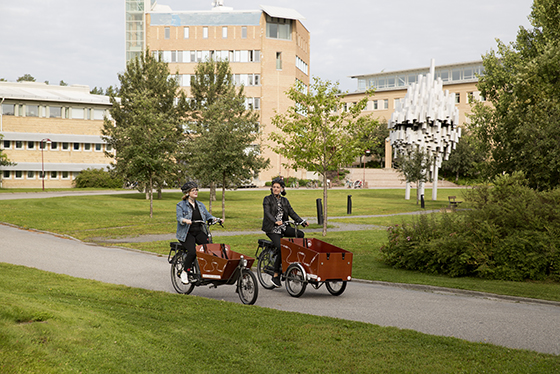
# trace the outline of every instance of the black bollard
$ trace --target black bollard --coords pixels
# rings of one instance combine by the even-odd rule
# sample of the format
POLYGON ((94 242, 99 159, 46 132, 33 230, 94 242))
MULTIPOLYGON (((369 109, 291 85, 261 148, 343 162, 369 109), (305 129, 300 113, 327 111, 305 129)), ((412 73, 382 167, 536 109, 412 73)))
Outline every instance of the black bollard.
POLYGON ((347 214, 352 214, 352 198, 351 200, 352 195, 348 195, 347 200, 347 214))
POLYGON ((421 208, 425 208, 424 195, 423 193, 421 196, 421 208))
POLYGON ((322 203, 322 199, 318 198, 316 201, 317 209, 317 221, 319 225, 322 225, 323 223, 323 214, 322 203))

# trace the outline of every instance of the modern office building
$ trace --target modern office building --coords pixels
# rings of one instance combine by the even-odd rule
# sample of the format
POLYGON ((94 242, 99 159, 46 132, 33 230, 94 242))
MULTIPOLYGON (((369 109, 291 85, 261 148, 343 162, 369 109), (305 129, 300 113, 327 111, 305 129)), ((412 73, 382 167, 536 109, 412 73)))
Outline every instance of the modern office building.
POLYGON ((0 166, 1 188, 55 188, 72 187, 73 180, 79 172, 87 168, 104 169, 109 166, 110 159, 105 156, 104 151, 111 151, 101 137, 101 130, 105 116, 109 116, 110 102, 108 97, 89 94, 89 87, 76 85, 68 86, 53 86, 43 83, 27 82, 13 83, 0 81, 0 146, 10 161, 16 164, 11 166, 0 166))
MULTIPOLYGON (((237 85, 243 85, 248 107, 259 112, 264 140, 274 129, 270 119, 277 113, 283 113, 292 103, 284 93, 298 80, 308 87, 310 70, 310 34, 302 23, 303 17, 296 10, 263 5, 260 10, 236 10, 224 6, 222 0, 214 1, 212 9, 205 11, 175 11, 152 0, 126 0, 126 53, 127 61, 147 49, 169 64, 170 71, 179 76, 179 81, 188 96, 190 91, 190 80, 197 64, 210 58, 228 60, 237 85)), ((255 183, 262 185, 276 175, 295 176, 295 171, 284 168, 282 158, 264 145, 261 149, 264 156, 270 159, 271 167, 260 174, 255 183)), ((301 172, 297 176, 302 179, 307 177, 301 172)))
MULTIPOLYGON (((348 106, 362 99, 367 89, 374 89, 375 93, 368 102, 363 114, 370 114, 381 120, 389 120, 396 107, 396 103, 404 98, 410 85, 418 81, 418 75, 428 75, 430 67, 350 76, 357 79, 357 90, 345 96, 343 100, 348 106)), ((463 125, 468 119, 467 115, 470 111, 472 100, 484 100, 477 88, 478 76, 484 73, 482 61, 469 62, 435 66, 435 78, 441 78, 444 90, 454 93, 456 106, 459 110, 459 126, 463 125)), ((387 141, 385 155, 386 161, 391 159, 391 147, 387 141)), ((386 169, 391 167, 391 161, 385 163, 386 169)))

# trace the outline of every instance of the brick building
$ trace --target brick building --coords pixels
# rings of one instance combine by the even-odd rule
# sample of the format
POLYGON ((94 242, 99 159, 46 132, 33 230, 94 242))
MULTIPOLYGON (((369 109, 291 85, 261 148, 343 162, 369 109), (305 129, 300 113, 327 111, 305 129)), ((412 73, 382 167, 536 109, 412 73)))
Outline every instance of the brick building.
POLYGON ((89 168, 103 169, 109 167, 110 159, 105 156, 104 151, 109 150, 101 137, 104 116, 109 116, 110 102, 108 97, 90 94, 88 86, 53 86, 42 83, 28 82, 12 83, 0 81, 0 133, 3 137, 0 142, 3 151, 15 165, 0 167, 1 187, 6 188, 53 188, 72 187, 72 181, 80 171, 89 168))

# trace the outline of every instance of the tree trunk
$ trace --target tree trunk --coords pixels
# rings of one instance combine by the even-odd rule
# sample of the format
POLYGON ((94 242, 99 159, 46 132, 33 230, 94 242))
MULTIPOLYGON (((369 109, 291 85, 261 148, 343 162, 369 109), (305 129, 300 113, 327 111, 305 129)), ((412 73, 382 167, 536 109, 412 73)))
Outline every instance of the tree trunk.
POLYGON ((153 196, 152 187, 153 189, 152 180, 152 176, 150 176, 149 180, 149 184, 148 188, 149 190, 150 208, 150 218, 153 218, 153 196))
POLYGON ((209 213, 212 214, 212 202, 215 200, 215 196, 213 196, 213 192, 215 195, 215 186, 214 182, 211 182, 210 184, 209 201, 209 213))
POLYGON ((225 193, 226 187, 225 189, 226 183, 226 179, 224 174, 223 178, 222 189, 222 220, 225 220, 225 193))
POLYGON ((325 237, 327 233, 327 223, 328 217, 327 206, 327 198, 328 194, 327 185, 327 176, 326 169, 323 175, 323 202, 324 200, 323 207, 323 227, 322 236, 325 237))
POLYGON ((158 195, 157 196, 158 200, 161 200, 162 198, 162 191, 161 187, 158 187, 157 191, 158 195))

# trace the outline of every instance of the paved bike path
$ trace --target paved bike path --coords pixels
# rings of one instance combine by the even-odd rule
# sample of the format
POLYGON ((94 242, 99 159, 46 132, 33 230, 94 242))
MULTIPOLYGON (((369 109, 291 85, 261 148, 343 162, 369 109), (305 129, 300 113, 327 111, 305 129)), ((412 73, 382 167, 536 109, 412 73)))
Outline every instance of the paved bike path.
MULTIPOLYGON (((560 303, 530 302, 519 299, 504 299, 482 294, 475 296, 438 288, 418 286, 414 289, 373 282, 356 282, 349 282, 346 291, 339 297, 332 297, 323 286, 318 290, 309 287, 301 298, 291 298, 283 288, 268 291, 259 286, 259 295, 256 305, 274 309, 347 319, 380 325, 410 329, 433 335, 451 336, 475 342, 481 342, 560 355, 560 303)), ((143 252, 89 244, 59 236, 0 224, 0 261, 98 281, 173 293, 169 275, 170 269, 167 258, 143 252)), ((233 286, 222 286, 215 289, 199 286, 193 291, 193 295, 240 303, 233 286)))

